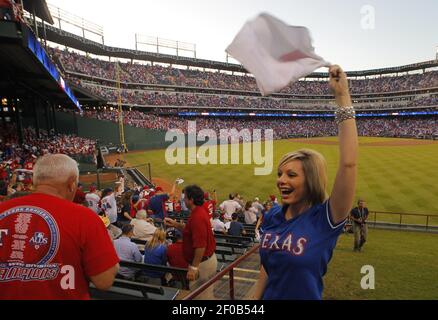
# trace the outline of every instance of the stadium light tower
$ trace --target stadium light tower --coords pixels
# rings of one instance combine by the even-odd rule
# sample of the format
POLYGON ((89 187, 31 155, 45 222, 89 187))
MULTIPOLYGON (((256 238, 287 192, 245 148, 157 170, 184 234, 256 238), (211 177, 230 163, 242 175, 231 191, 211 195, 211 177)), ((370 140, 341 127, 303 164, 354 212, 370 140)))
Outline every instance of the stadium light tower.
POLYGON ((124 153, 128 151, 125 140, 124 128, 123 115, 122 104, 121 93, 120 72, 120 67, 118 61, 116 61, 115 68, 116 79, 117 85, 117 96, 118 114, 119 132, 120 144, 121 148, 121 152, 124 153))

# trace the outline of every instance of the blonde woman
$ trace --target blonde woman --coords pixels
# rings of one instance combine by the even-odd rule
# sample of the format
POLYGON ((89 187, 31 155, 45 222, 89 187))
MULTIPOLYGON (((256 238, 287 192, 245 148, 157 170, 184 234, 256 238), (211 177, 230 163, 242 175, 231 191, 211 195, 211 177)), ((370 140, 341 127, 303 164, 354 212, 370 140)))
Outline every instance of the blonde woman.
POLYGON ((355 192, 358 142, 355 115, 350 96, 346 75, 339 66, 331 66, 329 71, 330 77, 329 85, 334 92, 338 108, 335 114, 339 130, 339 147, 340 157, 338 170, 330 197, 326 194, 327 180, 326 163, 322 155, 315 151, 304 149, 286 154, 279 162, 277 185, 284 206, 275 206, 264 216, 261 228, 263 232, 260 242, 261 270, 255 293, 255 299, 302 299, 307 300, 322 299, 323 279, 339 235, 342 233, 344 223, 350 211, 355 192))
MULTIPOLYGON (((160 228, 155 231, 153 236, 151 240, 146 243, 144 253, 144 263, 147 264, 160 265, 167 266, 167 256, 166 235, 163 229, 160 228)), ((152 278, 161 278, 163 284, 163 280, 165 283, 165 273, 163 272, 152 271, 148 271, 143 274, 152 278)))

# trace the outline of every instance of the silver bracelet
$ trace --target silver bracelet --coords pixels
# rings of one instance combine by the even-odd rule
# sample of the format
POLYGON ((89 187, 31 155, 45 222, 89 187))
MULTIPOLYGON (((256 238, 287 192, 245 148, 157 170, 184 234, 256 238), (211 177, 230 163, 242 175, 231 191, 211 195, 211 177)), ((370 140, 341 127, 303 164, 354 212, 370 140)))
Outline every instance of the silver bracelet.
POLYGON ((342 122, 349 119, 354 119, 356 118, 356 114, 354 109, 353 106, 348 106, 350 107, 339 107, 335 112, 335 120, 338 126, 341 122, 342 122))

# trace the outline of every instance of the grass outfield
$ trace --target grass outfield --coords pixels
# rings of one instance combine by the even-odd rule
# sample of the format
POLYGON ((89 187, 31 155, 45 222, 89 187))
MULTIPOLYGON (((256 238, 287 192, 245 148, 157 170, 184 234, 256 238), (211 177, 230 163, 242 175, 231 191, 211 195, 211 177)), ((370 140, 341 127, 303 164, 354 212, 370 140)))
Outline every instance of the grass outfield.
POLYGON ((368 236, 368 241, 364 246, 364 250, 359 253, 352 252, 354 234, 341 235, 324 279, 325 288, 324 293, 324 299, 438 299, 438 286, 437 273, 438 257, 436 253, 438 248, 438 234, 432 234, 392 231, 369 229, 368 236), (360 285, 363 276, 360 272, 363 265, 370 265, 374 267, 375 273, 375 290, 363 290, 360 285))
MULTIPOLYGON (((404 139, 360 137, 357 195, 366 199, 369 209, 376 211, 421 213, 438 214, 438 142, 421 146, 421 141, 404 139)), ((310 148, 321 152, 327 160, 329 180, 329 189, 331 189, 335 175, 338 161, 338 147, 335 143, 337 138, 319 138, 305 140, 282 140, 274 141, 273 150, 273 170, 270 175, 262 176, 255 176, 253 168, 257 165, 243 165, 241 155, 239 165, 168 165, 165 160, 164 150, 155 150, 137 153, 130 153, 126 157, 131 166, 148 162, 152 163, 152 176, 172 181, 177 177, 185 178, 186 184, 196 183, 207 190, 217 189, 219 200, 225 199, 230 192, 240 192, 246 200, 257 196, 265 200, 269 194, 278 194, 275 184, 276 178, 276 166, 281 156, 288 152, 301 148, 310 148)), ((403 217, 403 223, 419 223, 424 224, 426 219, 418 217, 403 217)), ((382 221, 400 221, 398 216, 381 215, 376 218, 382 221)), ((429 223, 438 225, 438 218, 432 218, 429 223)), ((240 154, 243 152, 240 145, 240 154)))

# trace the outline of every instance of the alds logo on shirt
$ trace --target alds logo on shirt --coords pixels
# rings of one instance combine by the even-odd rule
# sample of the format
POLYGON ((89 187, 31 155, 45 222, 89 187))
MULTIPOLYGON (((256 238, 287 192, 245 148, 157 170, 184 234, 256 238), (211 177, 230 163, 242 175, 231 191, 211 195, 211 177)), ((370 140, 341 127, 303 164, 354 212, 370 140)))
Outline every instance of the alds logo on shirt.
POLYGON ((51 263, 58 251, 60 239, 59 238, 59 228, 54 218, 45 210, 37 207, 25 206, 18 206, 10 209, 0 214, 0 230, 4 230, 1 235, 0 258, 0 282, 17 281, 30 281, 51 280, 57 277, 60 271, 59 264, 51 263))
POLYGON ((40 246, 45 245, 48 243, 48 238, 44 237, 44 233, 42 232, 35 232, 34 236, 33 236, 29 242, 30 244, 34 246, 34 248, 38 250, 40 246))

